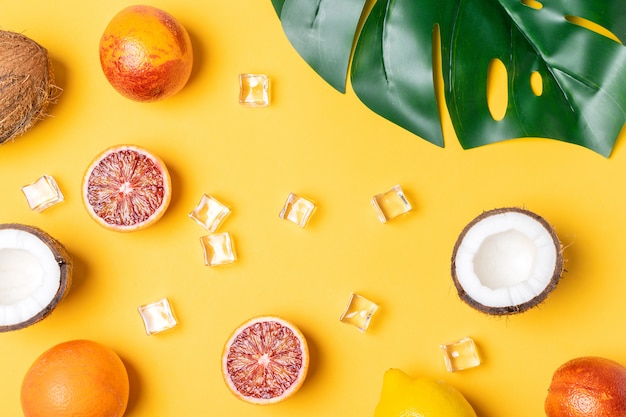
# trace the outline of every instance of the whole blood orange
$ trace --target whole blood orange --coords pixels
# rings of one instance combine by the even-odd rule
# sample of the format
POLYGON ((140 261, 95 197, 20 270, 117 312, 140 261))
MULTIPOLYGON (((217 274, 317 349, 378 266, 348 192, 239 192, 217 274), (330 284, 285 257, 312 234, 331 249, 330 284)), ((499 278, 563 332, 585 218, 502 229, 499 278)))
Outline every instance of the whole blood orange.
POLYGON ((126 368, 117 354, 109 348, 96 342, 87 340, 74 340, 59 344, 49 349, 36 359, 26 374, 21 387, 21 401, 24 417, 122 417, 126 410, 129 396, 129 382, 126 368))
POLYGON ((626 367, 610 359, 590 356, 573 359, 560 366, 554 373, 545 402, 545 412, 548 417, 621 417, 626 416, 626 367))
POLYGON ((156 222, 165 212, 169 204, 171 196, 171 180, 165 164, 157 157, 141 147, 130 145, 119 145, 107 149, 95 158, 87 169, 83 181, 83 200, 88 212, 98 223, 107 228, 117 231, 133 231, 143 229, 156 222))
POLYGON ((124 9, 114 16, 106 28, 100 40, 99 51, 101 66, 108 81, 123 96, 139 102, 151 102, 160 100, 178 93, 186 84, 190 76, 193 64, 193 53, 190 38, 185 28, 170 14, 155 7, 144 5, 134 5, 124 9))
POLYGON ((236 329, 225 344, 222 359, 222 371, 226 384, 236 397, 250 403, 257 404, 272 404, 286 399, 294 394, 301 386, 305 380, 309 364, 309 356, 307 344, 303 334, 292 324, 278 317, 264 316, 251 319, 236 329))

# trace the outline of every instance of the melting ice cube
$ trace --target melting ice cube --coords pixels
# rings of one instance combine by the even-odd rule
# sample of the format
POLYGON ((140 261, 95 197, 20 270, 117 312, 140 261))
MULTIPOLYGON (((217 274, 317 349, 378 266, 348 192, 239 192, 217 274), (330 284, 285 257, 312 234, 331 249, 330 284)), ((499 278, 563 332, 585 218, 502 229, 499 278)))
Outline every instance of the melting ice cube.
POLYGON ((446 368, 449 372, 453 372, 474 367, 480 365, 480 359, 473 339, 468 336, 457 341, 440 345, 440 348, 443 354, 446 368))
POLYGON ((210 232, 213 233, 222 223, 231 212, 230 208, 220 202, 212 196, 204 194, 198 204, 190 214, 189 212, 189 217, 195 220, 199 224, 210 232))
POLYGON ((44 175, 33 183, 22 187, 23 192, 31 209, 35 211, 40 212, 54 205, 63 201, 64 197, 55 180, 52 176, 44 175))
POLYGON ((378 308, 378 305, 372 301, 356 293, 352 293, 348 303, 340 319, 340 321, 355 327, 361 332, 365 332, 369 325, 371 318, 378 308))
POLYGON ((380 221, 384 223, 410 211, 412 207, 410 203, 407 199, 400 185, 396 185, 384 193, 375 195, 371 201, 374 208, 380 221))
POLYGON ((214 266, 226 264, 234 262, 236 259, 232 240, 230 235, 227 231, 222 233, 214 234, 201 237, 201 243, 204 251, 205 263, 208 266, 214 266))
POLYGON ((283 219, 288 220, 302 227, 305 227, 316 207, 313 202, 304 198, 300 197, 293 193, 290 193, 286 201, 284 206, 279 215, 283 219))
POLYGON ((240 74, 239 79, 240 87, 239 102, 242 106, 249 107, 267 107, 270 101, 269 94, 269 78, 264 74, 240 74))
POLYGON ((159 333, 177 326, 177 322, 170 304, 167 297, 155 302, 137 307, 139 312, 143 320, 146 332, 149 335, 159 333))

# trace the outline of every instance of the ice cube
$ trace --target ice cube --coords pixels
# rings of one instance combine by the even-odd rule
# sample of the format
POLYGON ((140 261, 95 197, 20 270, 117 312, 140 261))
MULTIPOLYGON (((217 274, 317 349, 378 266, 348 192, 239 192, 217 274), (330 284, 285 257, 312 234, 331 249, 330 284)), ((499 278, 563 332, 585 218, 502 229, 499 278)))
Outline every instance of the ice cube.
POLYGON ((412 207, 410 203, 407 199, 400 185, 396 185, 384 193, 375 195, 372 199, 372 203, 379 219, 383 224, 395 218, 412 210, 412 207))
POLYGON ((372 317, 378 308, 378 305, 372 301, 356 293, 352 293, 348 303, 343 313, 340 318, 342 322, 356 327, 359 331, 364 332, 366 331, 370 323, 372 317))
POLYGON ((205 263, 208 266, 214 266, 226 264, 234 262, 236 259, 232 240, 230 234, 226 232, 214 234, 201 237, 201 243, 204 251, 205 263))
POLYGON ((63 201, 64 197, 54 178, 48 175, 44 175, 33 183, 22 187, 23 192, 31 209, 35 211, 40 212, 54 205, 63 201))
POLYGON ((240 90, 239 97, 239 102, 242 106, 249 107, 268 107, 270 102, 269 89, 269 83, 270 84, 268 76, 264 74, 240 74, 239 77, 240 90))
POLYGON ((314 202, 308 200, 293 193, 290 193, 279 215, 280 218, 290 221, 301 227, 305 227, 316 207, 314 202))
POLYGON ((223 204, 211 195, 204 194, 198 204, 190 214, 189 212, 189 217, 195 220, 199 224, 211 233, 215 232, 225 219, 231 212, 230 208, 223 204))
POLYGON ((453 372, 475 367, 480 365, 480 359, 473 339, 468 336, 457 341, 440 345, 440 348, 443 354, 446 368, 449 372, 453 372))
POLYGON ((170 304, 168 298, 164 298, 152 303, 140 306, 137 308, 143 320, 146 332, 149 336, 172 328, 176 326, 177 322, 170 304))

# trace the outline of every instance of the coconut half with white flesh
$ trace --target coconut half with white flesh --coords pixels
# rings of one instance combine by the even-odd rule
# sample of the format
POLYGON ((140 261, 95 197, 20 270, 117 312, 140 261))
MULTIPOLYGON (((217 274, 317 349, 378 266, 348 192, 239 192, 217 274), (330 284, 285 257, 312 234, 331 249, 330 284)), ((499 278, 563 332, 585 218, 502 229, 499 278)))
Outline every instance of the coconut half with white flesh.
POLYGON ((36 227, 19 224, 0 224, 0 333, 24 328, 38 322, 49 315, 64 297, 71 286, 72 274, 72 260, 64 246, 45 232, 36 227))
POLYGON ((521 313, 541 303, 556 286, 562 274, 564 264, 561 244, 551 225, 540 216, 528 210, 517 208, 501 208, 484 212, 465 227, 454 246, 451 273, 460 298, 472 307, 482 312, 494 315, 503 315, 521 313))

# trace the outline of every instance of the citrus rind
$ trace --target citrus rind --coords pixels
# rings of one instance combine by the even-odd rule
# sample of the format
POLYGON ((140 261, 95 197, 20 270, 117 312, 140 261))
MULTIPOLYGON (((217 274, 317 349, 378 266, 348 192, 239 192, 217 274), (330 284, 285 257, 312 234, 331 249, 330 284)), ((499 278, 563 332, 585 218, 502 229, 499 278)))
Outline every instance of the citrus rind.
POLYGON ((127 408, 130 390, 130 384, 127 370, 121 358, 109 347, 94 341, 83 339, 77 339, 60 343, 43 352, 32 364, 24 376, 20 392, 20 400, 24 417, 123 417, 127 408))
POLYGON ((477 417, 475 410, 461 392, 453 386, 441 380, 434 379, 424 376, 414 378, 397 368, 389 368, 383 376, 383 384, 379 401, 374 412, 374 417, 477 417))
POLYGON ((178 93, 187 83, 191 75, 193 63, 193 51, 190 37, 186 29, 178 20, 168 13, 155 7, 146 5, 134 5, 125 8, 112 18, 101 37, 99 51, 101 66, 105 76, 114 89, 127 98, 139 102, 153 102, 162 100, 178 93))

